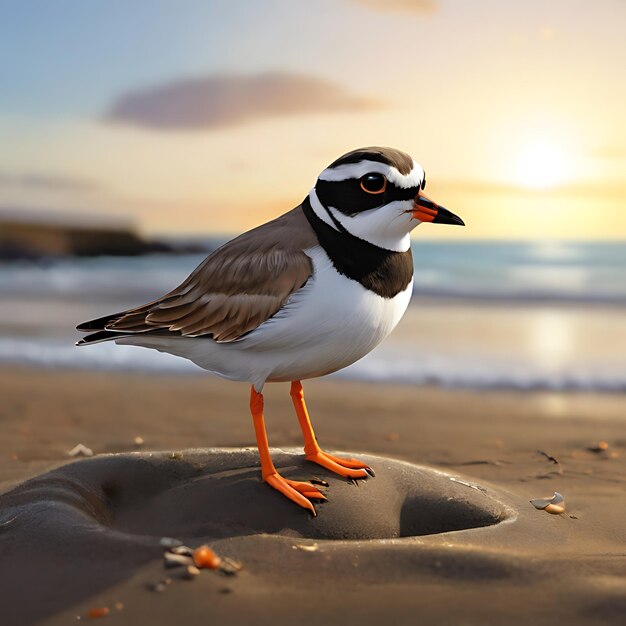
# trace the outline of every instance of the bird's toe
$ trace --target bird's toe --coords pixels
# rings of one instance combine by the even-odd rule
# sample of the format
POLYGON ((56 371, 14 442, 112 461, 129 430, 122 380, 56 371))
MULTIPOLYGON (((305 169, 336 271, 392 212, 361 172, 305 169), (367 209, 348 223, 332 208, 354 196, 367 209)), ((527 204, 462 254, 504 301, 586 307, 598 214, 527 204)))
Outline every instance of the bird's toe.
POLYGON ((354 459, 343 459, 329 454, 322 451, 319 451, 312 454, 307 454, 306 459, 312 462, 316 463, 337 474, 351 479, 364 478, 374 475, 372 470, 365 464, 354 459))

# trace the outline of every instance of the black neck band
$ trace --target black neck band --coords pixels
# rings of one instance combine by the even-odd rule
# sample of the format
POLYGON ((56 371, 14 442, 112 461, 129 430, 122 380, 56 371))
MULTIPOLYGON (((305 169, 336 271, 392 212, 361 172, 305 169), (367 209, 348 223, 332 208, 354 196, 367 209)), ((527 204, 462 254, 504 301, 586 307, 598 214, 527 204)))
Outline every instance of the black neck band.
MULTIPOLYGON (((339 224, 337 230, 328 224, 315 213, 307 196, 301 205, 306 218, 316 234, 320 244, 339 273, 358 282, 368 289, 385 298, 391 298, 407 288, 413 276, 413 266, 411 250, 404 252, 391 251, 372 244, 352 234, 339 224)), ((338 223, 328 209, 324 206, 333 223, 338 223)))

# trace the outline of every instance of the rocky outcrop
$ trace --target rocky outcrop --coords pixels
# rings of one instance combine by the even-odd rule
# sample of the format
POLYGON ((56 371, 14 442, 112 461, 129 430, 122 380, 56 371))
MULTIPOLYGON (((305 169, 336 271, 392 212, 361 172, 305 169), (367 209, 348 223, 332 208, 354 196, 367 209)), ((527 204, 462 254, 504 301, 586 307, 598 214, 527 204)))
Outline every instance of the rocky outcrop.
POLYGON ((45 218, 34 219, 30 216, 12 215, 8 216, 0 214, 0 260, 10 260, 86 256, 133 256, 158 252, 196 252, 198 247, 181 249, 168 243, 144 239, 132 227, 122 223, 91 223, 81 220, 45 218))

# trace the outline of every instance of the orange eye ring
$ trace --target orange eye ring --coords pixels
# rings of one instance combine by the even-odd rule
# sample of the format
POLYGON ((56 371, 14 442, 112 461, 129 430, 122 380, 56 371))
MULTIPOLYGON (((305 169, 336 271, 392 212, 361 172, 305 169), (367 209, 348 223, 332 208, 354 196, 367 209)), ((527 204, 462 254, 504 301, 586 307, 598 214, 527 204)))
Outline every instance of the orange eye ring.
POLYGON ((382 194, 386 191, 387 183, 388 182, 385 176, 375 173, 377 174, 368 174, 362 177, 360 181, 360 186, 362 190, 369 194, 374 195, 382 194), (378 189, 367 189, 363 182, 374 182, 371 178, 377 178, 380 176, 382 180, 382 186, 378 189), (371 180, 367 181, 368 177, 371 180))

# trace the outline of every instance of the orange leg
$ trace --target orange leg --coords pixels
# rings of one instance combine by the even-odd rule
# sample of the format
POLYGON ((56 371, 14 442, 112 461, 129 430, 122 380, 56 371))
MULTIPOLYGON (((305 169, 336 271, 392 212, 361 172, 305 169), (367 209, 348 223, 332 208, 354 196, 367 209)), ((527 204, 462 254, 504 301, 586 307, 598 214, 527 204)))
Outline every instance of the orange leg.
POLYGON ((255 390, 253 385, 251 391, 250 408, 252 414, 261 464, 262 478, 267 483, 304 508, 309 510, 316 516, 316 511, 309 499, 326 499, 324 495, 312 485, 308 483, 289 480, 284 478, 277 472, 270 455, 269 446, 264 421, 264 402, 263 395, 255 390))
POLYGON ((316 463, 339 475, 350 478, 364 478, 374 474, 370 467, 356 459, 345 459, 331 455, 322 451, 317 442, 309 417, 304 398, 303 389, 300 381, 293 381, 291 385, 291 396, 304 438, 304 450, 306 459, 316 463))

